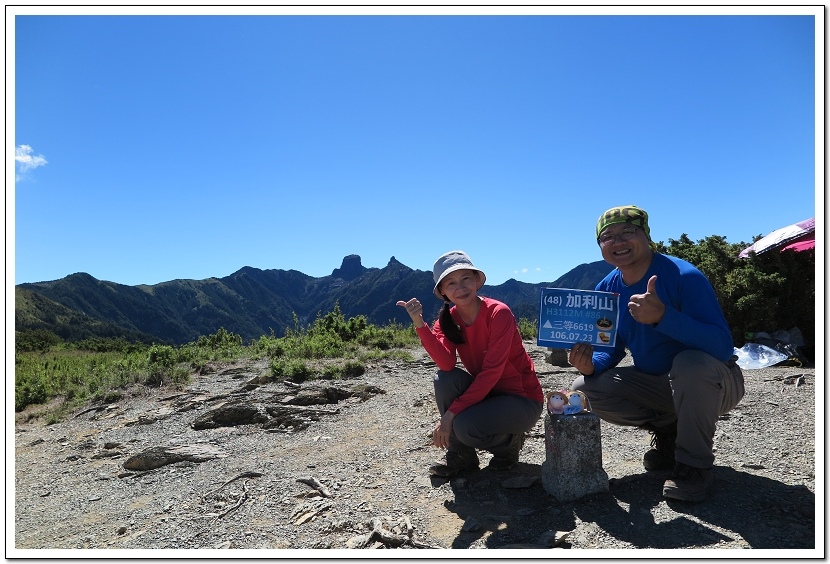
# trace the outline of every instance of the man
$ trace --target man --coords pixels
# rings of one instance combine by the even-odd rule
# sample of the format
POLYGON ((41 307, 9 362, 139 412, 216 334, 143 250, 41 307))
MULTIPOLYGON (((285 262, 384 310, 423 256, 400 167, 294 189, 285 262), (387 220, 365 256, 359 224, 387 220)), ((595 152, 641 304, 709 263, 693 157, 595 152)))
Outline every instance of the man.
POLYGON ((569 361, 581 374, 570 388, 585 393, 595 414, 613 424, 637 426, 653 433, 652 448, 643 457, 644 468, 650 471, 674 469, 663 487, 663 497, 695 502, 707 498, 713 482, 713 438, 718 417, 732 409, 744 395, 743 375, 737 363, 730 331, 711 284, 702 272, 686 261, 656 252, 650 236, 647 213, 635 205, 613 207, 601 215, 596 226, 597 241, 604 259, 616 268, 597 285, 596 290, 620 294, 620 314, 616 345, 612 352, 595 352, 589 343, 578 343, 569 351, 569 361), (635 365, 617 368, 628 348, 635 365))

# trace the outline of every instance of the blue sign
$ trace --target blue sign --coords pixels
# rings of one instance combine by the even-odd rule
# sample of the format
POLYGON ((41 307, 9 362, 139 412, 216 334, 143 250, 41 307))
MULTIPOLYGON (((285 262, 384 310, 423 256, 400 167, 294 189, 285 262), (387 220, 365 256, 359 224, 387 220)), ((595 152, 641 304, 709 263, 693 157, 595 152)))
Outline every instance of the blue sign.
POLYGON ((561 288, 545 288, 541 289, 537 346, 570 349, 574 343, 587 342, 598 348, 611 348, 615 347, 619 315, 619 295, 615 293, 561 288))

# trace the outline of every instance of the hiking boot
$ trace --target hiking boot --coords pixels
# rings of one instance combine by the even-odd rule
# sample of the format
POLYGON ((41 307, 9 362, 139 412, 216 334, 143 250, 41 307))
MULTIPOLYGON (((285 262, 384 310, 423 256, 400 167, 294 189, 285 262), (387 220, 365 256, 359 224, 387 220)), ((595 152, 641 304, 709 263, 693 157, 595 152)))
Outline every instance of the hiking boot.
POLYGON ((450 478, 463 471, 477 469, 479 465, 478 457, 474 449, 470 448, 459 451, 448 450, 442 458, 430 466, 429 470, 429 474, 437 477, 450 478))
POLYGON ((698 468, 689 466, 681 463, 677 463, 669 479, 664 483, 663 490, 663 496, 668 498, 685 501, 694 502, 700 502, 707 498, 714 481, 711 468, 698 468))
POLYGON ((524 443, 525 437, 524 433, 517 435, 513 435, 507 448, 504 452, 497 454, 495 452, 493 457, 488 464, 487 468, 491 470, 500 471, 508 470, 516 466, 519 460, 519 454, 524 443))
POLYGON ((644 427, 652 434, 651 445, 652 448, 645 453, 643 457, 643 466, 648 471, 657 471, 674 469, 675 463, 675 445, 677 434, 676 422, 663 428, 659 428, 649 425, 644 427))

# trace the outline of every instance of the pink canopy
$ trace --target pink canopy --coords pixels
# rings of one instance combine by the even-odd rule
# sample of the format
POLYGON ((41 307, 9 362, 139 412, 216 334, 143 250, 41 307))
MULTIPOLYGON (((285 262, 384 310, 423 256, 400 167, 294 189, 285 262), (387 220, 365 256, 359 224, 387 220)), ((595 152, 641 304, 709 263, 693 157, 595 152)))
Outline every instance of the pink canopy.
POLYGON ((788 249, 792 249, 798 251, 814 248, 815 244, 815 218, 810 218, 778 229, 761 238, 752 245, 743 250, 739 255, 740 258, 747 258, 752 251, 758 254, 775 249, 783 250, 788 249))
POLYGON ((802 251, 815 248, 815 243, 814 232, 810 239, 797 242, 791 244, 786 246, 781 250, 787 250, 802 251))

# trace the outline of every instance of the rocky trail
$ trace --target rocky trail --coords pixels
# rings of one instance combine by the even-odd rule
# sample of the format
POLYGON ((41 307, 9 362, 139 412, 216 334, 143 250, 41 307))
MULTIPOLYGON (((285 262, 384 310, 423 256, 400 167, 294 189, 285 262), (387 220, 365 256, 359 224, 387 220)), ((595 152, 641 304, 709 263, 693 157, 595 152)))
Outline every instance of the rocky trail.
MULTIPOLYGON (((432 558, 447 549, 570 550, 570 556, 632 555, 637 548, 696 552, 682 556, 727 556, 730 550, 754 549, 745 556, 824 557, 823 474, 816 485, 816 429, 823 431, 823 412, 817 420, 815 368, 777 367, 745 371, 747 395, 718 425, 714 493, 699 505, 668 501, 660 495, 665 474, 644 471, 641 460, 650 438, 644 431, 601 423, 602 459, 610 480, 610 491, 559 504, 545 491, 539 473, 546 456, 542 419, 528 436, 518 466, 506 473, 480 469, 449 481, 428 476, 426 469, 441 453, 431 445, 431 429, 438 416, 432 395, 433 362, 418 350, 415 362, 377 361, 358 378, 290 384, 270 380, 264 360, 214 366, 212 372, 195 375, 185 389, 138 389, 112 404, 91 406, 54 425, 46 425, 30 411, 17 414, 14 429, 14 496, 14 530, 7 529, 7 557, 81 556, 126 555, 187 557, 224 548, 248 557, 313 557, 356 556, 355 550, 421 550, 419 557, 432 558)), ((545 349, 526 342, 546 392, 569 386, 576 370, 545 362, 545 349)), ((481 453, 482 468, 490 455, 481 453)))

